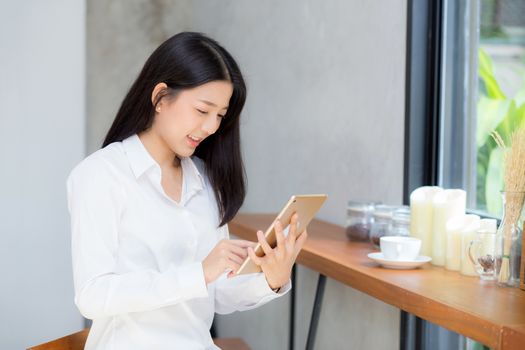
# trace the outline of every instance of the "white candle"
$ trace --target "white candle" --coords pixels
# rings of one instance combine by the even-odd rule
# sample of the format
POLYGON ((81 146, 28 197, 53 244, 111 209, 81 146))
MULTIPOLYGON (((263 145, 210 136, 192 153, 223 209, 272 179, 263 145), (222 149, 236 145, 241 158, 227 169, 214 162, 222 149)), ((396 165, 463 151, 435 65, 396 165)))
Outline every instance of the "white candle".
POLYGON ((446 259, 446 225, 448 220, 456 216, 464 215, 466 210, 466 191, 459 189, 448 189, 439 193, 434 196, 433 203, 433 217, 432 264, 438 266, 444 266, 446 259))
POLYGON ((447 239, 446 254, 446 263, 445 265, 446 269, 454 271, 459 271, 461 266, 461 247, 462 229, 465 225, 465 216, 461 215, 452 218, 447 221, 446 228, 447 239))
POLYGON ((445 268, 455 271, 459 271, 461 268, 461 262, 463 253, 462 248, 464 232, 467 227, 474 225, 480 220, 478 215, 464 214, 462 215, 456 216, 448 220, 446 226, 447 236, 446 259, 445 268))
POLYGON ((462 229, 461 260, 461 266, 460 270, 461 274, 468 276, 477 276, 474 265, 472 263, 468 255, 469 243, 476 239, 476 233, 480 226, 480 217, 477 215, 466 215, 467 218, 465 227, 462 229))
POLYGON ((411 220, 410 223, 410 232, 411 236, 419 238, 422 240, 421 255, 431 256, 432 250, 433 211, 432 202, 435 195, 443 191, 442 188, 435 186, 426 186, 415 189, 411 194, 410 199, 411 220))

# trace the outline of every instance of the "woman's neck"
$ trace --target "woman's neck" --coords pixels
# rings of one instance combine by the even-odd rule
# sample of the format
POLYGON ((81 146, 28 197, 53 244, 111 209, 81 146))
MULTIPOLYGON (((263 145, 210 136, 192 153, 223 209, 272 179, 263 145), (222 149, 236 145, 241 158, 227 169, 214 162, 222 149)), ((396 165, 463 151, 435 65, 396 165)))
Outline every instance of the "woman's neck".
POLYGON ((140 132, 138 135, 141 141, 147 150, 159 165, 163 169, 172 168, 176 168, 180 167, 180 159, 156 133, 150 129, 151 130, 140 132))

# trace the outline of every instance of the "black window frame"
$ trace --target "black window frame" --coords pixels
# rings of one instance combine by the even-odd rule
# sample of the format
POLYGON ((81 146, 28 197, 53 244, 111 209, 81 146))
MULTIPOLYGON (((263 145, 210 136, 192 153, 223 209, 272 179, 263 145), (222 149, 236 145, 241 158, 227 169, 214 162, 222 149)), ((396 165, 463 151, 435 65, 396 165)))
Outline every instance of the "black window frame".
MULTIPOLYGON (((442 162, 440 151, 440 144, 444 128, 450 128, 451 123, 459 123, 453 127, 460 133, 468 126, 457 120, 442 120, 443 109, 442 100, 445 89, 453 89, 457 94, 465 93, 461 86, 455 86, 458 82, 450 84, 444 77, 443 65, 443 60, 448 53, 446 45, 457 44, 446 41, 444 37, 450 28, 445 28, 445 15, 453 16, 456 23, 447 23, 454 30, 459 30, 463 19, 456 14, 466 10, 466 1, 442 0, 407 0, 406 65, 405 98, 405 129, 403 203, 409 205, 410 192, 421 186, 440 186, 444 176, 454 187, 465 187, 465 177, 459 165, 449 165, 445 175, 440 174, 442 162)), ((466 339, 458 334, 401 310, 400 329, 400 350, 439 349, 457 348, 466 339)), ((454 145, 462 161, 469 150, 462 145, 454 145)), ((489 217, 486 213, 468 209, 468 213, 474 213, 484 217, 489 217)), ((463 73, 464 66, 457 67, 454 74, 463 73)))

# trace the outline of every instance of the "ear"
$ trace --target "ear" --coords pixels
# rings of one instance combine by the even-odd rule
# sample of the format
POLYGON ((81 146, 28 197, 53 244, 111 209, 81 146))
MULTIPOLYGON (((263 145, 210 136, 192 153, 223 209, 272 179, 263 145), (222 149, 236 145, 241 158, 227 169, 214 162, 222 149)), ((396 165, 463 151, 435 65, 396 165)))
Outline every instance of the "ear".
POLYGON ((162 90, 167 88, 167 85, 163 82, 159 83, 154 87, 154 88, 152 92, 151 99, 152 105, 154 106, 156 101, 163 95, 161 94, 160 96, 159 94, 162 90))

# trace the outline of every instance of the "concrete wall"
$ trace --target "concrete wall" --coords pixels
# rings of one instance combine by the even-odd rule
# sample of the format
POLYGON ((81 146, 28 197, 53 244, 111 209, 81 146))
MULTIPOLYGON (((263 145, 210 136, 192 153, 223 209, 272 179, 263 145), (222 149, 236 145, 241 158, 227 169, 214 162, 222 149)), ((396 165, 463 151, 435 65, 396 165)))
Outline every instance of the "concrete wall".
MULTIPOLYGON (((238 60, 248 82, 248 100, 244 116, 242 134, 249 186, 247 199, 241 211, 250 212, 278 211, 292 193, 328 193, 329 199, 319 214, 320 218, 343 225, 345 218, 345 206, 349 199, 379 199, 389 203, 402 204, 404 118, 404 82, 406 15, 406 2, 399 1, 309 1, 219 2, 212 6, 207 1, 198 1, 194 13, 193 26, 216 37, 238 60)), ((399 342, 399 310, 330 279, 327 284, 316 344, 318 349, 397 349, 399 342)), ((255 310, 216 318, 220 335, 242 335, 254 349, 286 349, 288 333, 288 300, 280 300, 255 310), (263 329, 273 337, 264 339, 258 333, 263 329)), ((317 277, 313 271, 300 267, 296 287, 298 293, 296 349, 304 348, 317 277)))
POLYGON ((86 20, 87 38, 87 154, 91 153, 100 148, 107 132, 127 91, 137 76, 148 56, 167 38, 180 31, 188 29, 192 14, 189 0, 111 0, 89 0, 87 4, 87 16, 86 20), (168 10, 171 15, 165 15, 168 10))
MULTIPOLYGON (((221 42, 237 59, 248 83, 248 98, 242 121, 243 152, 248 174, 248 195, 242 212, 276 211, 292 193, 327 192, 330 198, 318 216, 333 223, 344 225, 346 202, 351 199, 376 199, 398 205, 402 201, 406 0, 380 1, 220 1, 135 1, 89 1, 88 6, 88 119, 87 123, 88 153, 98 149, 126 91, 151 51, 165 39, 181 30, 203 31, 221 42)), ((319 349, 397 349, 399 341, 399 310, 330 279, 327 284, 316 344, 319 349)), ((285 349, 288 343, 288 316, 289 298, 285 297, 255 310, 216 317, 219 336, 241 336, 255 349, 285 349), (260 330, 273 336, 263 338, 260 330)), ((296 288, 298 295, 296 349, 303 349, 317 278, 316 273, 299 265, 296 288)))
POLYGON ((0 349, 23 349, 77 331, 83 327, 83 320, 73 303, 73 284, 71 266, 69 220, 66 203, 65 178, 72 166, 83 158, 85 151, 85 6, 82 0, 2 1, 0 8, 0 229, 1 240, 0 247, 0 349))

